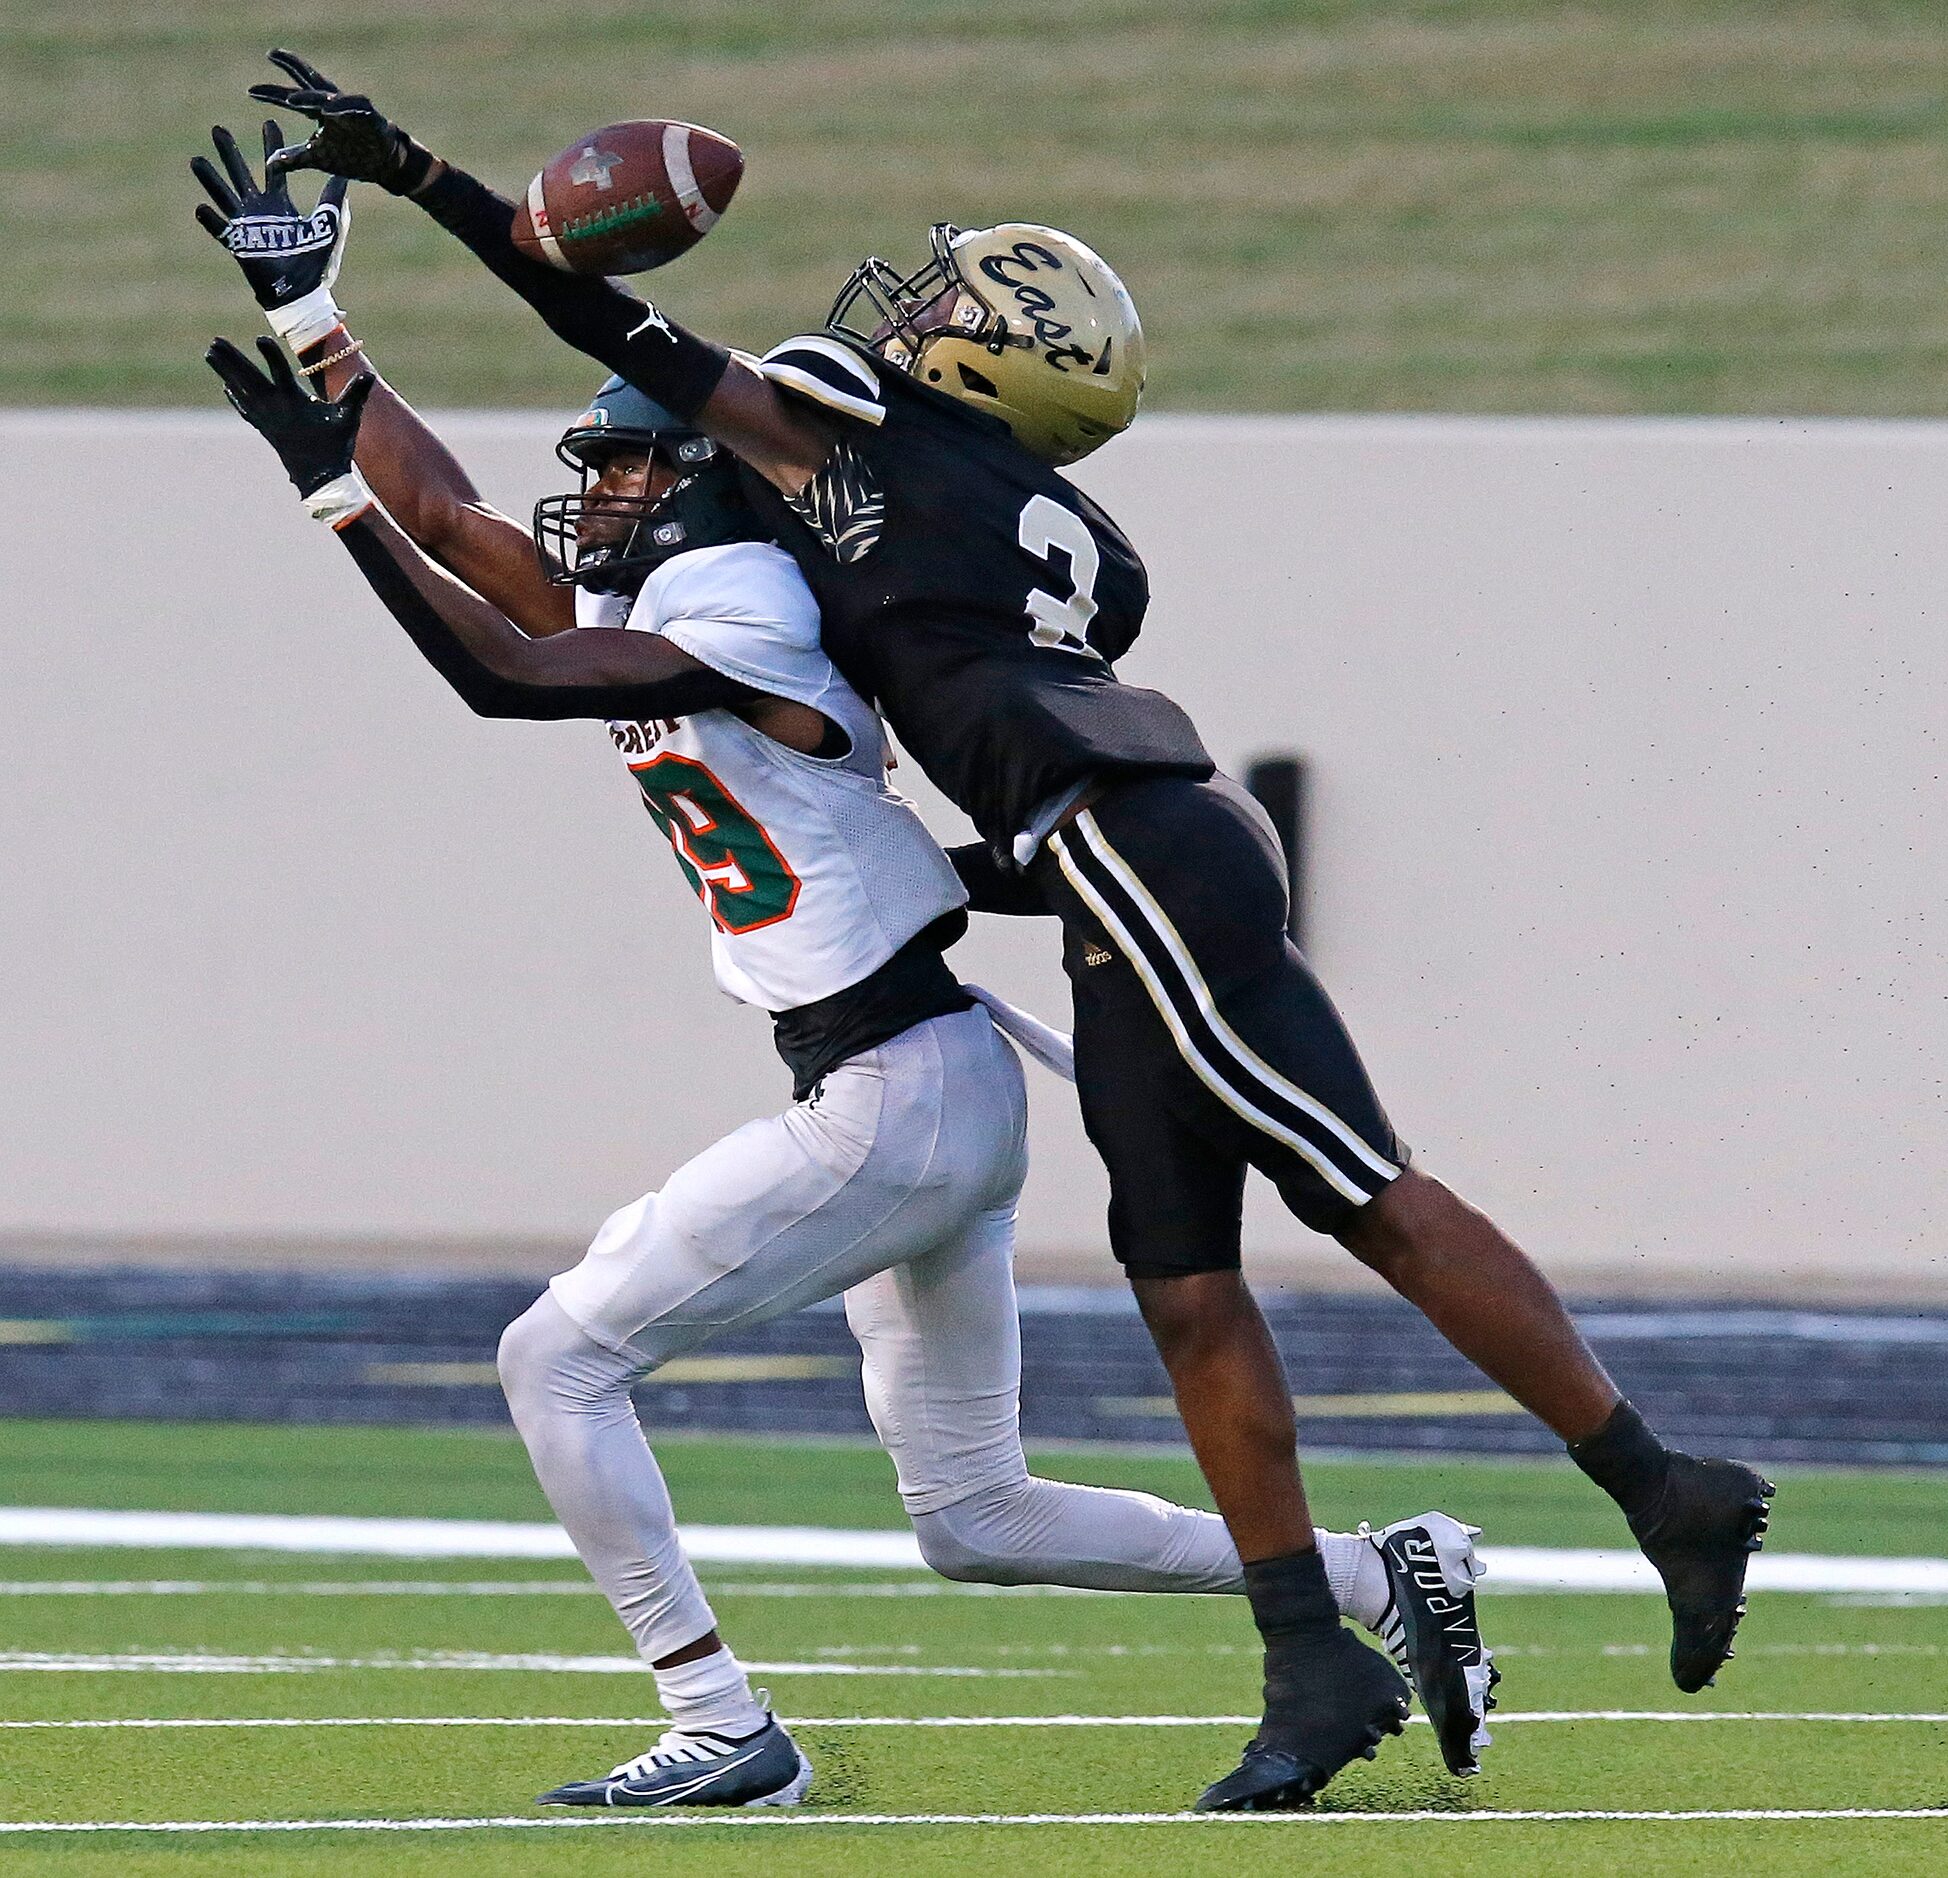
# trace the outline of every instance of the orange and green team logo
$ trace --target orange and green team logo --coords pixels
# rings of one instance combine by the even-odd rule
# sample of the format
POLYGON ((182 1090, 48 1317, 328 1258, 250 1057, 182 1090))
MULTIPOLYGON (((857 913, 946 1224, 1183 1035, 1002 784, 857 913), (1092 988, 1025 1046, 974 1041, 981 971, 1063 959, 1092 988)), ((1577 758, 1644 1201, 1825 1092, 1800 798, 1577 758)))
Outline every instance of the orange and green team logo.
POLYGON ((705 765, 687 757, 665 753, 629 767, 641 788, 646 808, 669 838, 679 865, 718 929, 730 935, 746 934, 789 918, 794 909, 802 884, 760 823, 751 817, 705 765))

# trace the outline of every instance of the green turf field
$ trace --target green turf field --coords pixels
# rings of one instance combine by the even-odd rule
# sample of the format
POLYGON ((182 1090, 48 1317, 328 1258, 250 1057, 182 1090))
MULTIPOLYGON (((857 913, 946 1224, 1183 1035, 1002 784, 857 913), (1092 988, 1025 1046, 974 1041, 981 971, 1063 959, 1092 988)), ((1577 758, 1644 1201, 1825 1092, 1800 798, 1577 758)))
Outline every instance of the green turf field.
MULTIPOLYGON (((215 329, 247 334, 255 317, 226 260, 192 224, 186 163, 219 117, 248 130, 261 50, 284 38, 502 187, 515 187, 570 137, 617 116, 683 115, 717 125, 745 144, 751 167, 735 210, 707 247, 657 283, 673 311, 746 344, 816 321, 851 261, 869 249, 914 256, 927 221, 1015 215, 1072 224, 1126 271, 1154 341, 1154 403, 1177 408, 1948 413, 1948 15, 1937 0, 1441 0, 841 0, 789 8, 747 0, 584 0, 572 8, 349 0, 325 13, 259 0, 0 0, 0 198, 7 206, 7 266, 0 273, 0 401, 212 404, 198 355, 215 329)), ((592 378, 418 212, 380 197, 363 203, 341 296, 403 389, 432 403, 572 404, 592 378)))
MULTIPOLYGON (((0 1867, 34 1874, 601 1872, 957 1873, 1016 1858, 1055 1873, 1278 1871, 1310 1859, 1401 1859, 1462 1873, 1718 1872, 1739 1861, 1778 1875, 1933 1869, 1948 1841, 1948 1818, 1516 1820, 1517 1812, 1913 1811, 1948 1803, 1948 1608, 1805 1596, 1757 1598, 1734 1669, 1702 1699, 1679 1698, 1664 1677, 1661 1605, 1652 1597, 1489 1594, 1483 1612, 1506 1673, 1497 1742, 1481 1780, 1452 1781, 1422 1727, 1334 1783, 1316 1814, 1276 1821, 1065 1823, 1078 1816, 1175 1814, 1243 1741, 1251 1712, 1256 1668, 1241 1610, 1230 1600, 1000 1594, 911 1573, 712 1566, 705 1573, 727 1632, 794 1722, 820 1773, 806 1809, 678 1823, 535 1813, 532 1792, 637 1752, 655 1732, 653 1691, 605 1606, 568 1563, 12 1548, 0 1549, 0 1721, 119 1725, 6 1728, 0 1818, 37 1821, 448 1820, 449 1830, 0 1837, 0 1867), (1055 1823, 903 1825, 938 1814, 1032 1816, 1055 1823), (469 1827, 468 1820, 567 1818, 579 1825, 469 1827)), ((541 1512, 518 1444, 494 1433, 13 1423, 0 1428, 0 1500, 27 1504, 522 1518, 541 1512)), ((1507 1543, 1614 1544, 1615 1524, 1563 1468, 1439 1459, 1320 1462, 1313 1472, 1322 1513, 1336 1522, 1396 1517, 1438 1500, 1507 1543)), ((686 1439, 662 1449, 680 1511, 693 1521, 895 1525, 887 1464, 865 1449, 686 1439)), ((1948 1553, 1948 1496, 1937 1476, 1785 1472, 1772 1540, 1780 1550, 1948 1553)), ((1195 1480, 1178 1457, 1072 1452, 1039 1458, 1052 1471, 1188 1494, 1195 1480)))

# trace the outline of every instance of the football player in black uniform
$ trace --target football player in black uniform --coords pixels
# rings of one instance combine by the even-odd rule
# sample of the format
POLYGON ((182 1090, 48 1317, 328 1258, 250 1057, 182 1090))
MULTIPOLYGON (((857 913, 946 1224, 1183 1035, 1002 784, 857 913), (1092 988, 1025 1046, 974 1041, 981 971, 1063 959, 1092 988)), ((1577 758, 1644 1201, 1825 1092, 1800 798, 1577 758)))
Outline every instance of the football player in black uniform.
MULTIPOLYGON (((1076 1068, 1085 1124, 1111 1175, 1110 1236, 1161 1352, 1196 1455, 1238 1546, 1266 1653, 1265 1720, 1239 1766, 1199 1800, 1209 1810, 1299 1805, 1404 1719, 1406 1687, 1390 1665, 1338 1626, 1297 1469, 1290 1385, 1239 1270, 1240 1207, 1246 1168, 1265 1172, 1300 1219, 1335 1238, 1425 1312, 1450 1341, 1546 1423, 1618 1506, 1664 1580, 1673 1616, 1672 1675, 1687 1692, 1704 1686, 1728 1655, 1772 1488, 1753 1469, 1670 1450, 1620 1396, 1539 1271, 1505 1235, 1436 1180, 1411 1168, 1331 1003, 1285 935, 1287 886, 1280 853, 1255 805, 1216 769, 1185 713, 1162 695, 1119 684, 1110 667, 1137 636, 1148 594, 1141 563, 1113 521, 1056 472, 1128 425, 1142 388, 1142 333, 1121 281, 1083 244, 1039 226, 934 230, 931 261, 907 277, 870 260, 848 282, 826 328, 752 361, 696 336, 612 282, 568 275, 527 259, 510 242, 513 205, 431 153, 292 54, 272 55, 295 84, 255 86, 252 96, 314 119, 313 136, 275 161, 369 181, 417 201, 539 312, 551 329, 732 450, 746 467, 746 492, 798 560, 821 606, 827 651, 984 839, 960 862, 981 907, 1059 914, 1075 1002, 1076 1068)), ((1431 1707, 1487 1702, 1487 1676, 1457 1674, 1478 1637, 1429 1655, 1431 1707)), ((1449 1764, 1463 1766, 1475 1716, 1436 1713, 1449 1764)))

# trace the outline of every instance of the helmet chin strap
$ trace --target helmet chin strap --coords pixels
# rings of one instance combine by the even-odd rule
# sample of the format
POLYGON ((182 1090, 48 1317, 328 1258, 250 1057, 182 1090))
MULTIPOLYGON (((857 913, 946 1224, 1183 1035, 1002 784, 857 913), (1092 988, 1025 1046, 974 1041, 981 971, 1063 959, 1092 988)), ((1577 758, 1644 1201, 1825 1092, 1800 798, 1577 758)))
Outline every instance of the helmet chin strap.
POLYGON ((651 570, 622 560, 620 565, 609 565, 620 559, 618 551, 621 544, 607 543, 596 546, 578 559, 575 584, 593 593, 632 596, 639 591, 651 570))

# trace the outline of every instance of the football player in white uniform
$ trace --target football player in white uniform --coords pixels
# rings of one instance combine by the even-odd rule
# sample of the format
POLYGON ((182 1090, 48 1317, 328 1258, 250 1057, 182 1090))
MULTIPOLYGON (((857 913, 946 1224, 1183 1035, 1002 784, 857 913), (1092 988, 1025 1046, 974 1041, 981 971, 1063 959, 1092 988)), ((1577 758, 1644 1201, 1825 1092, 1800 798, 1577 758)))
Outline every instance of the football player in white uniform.
MULTIPOLYGON (((603 1777, 554 1788, 545 1802, 610 1805, 788 1805, 806 1792, 811 1769, 729 1652, 678 1541, 670 1501, 630 1400, 633 1380, 727 1328, 754 1324, 839 1293, 862 1351, 867 1402, 927 1562, 955 1579, 1160 1591, 1242 1591, 1242 1568, 1221 1520, 1153 1497, 1042 1480, 1028 1473, 1018 1432, 1019 1338, 1011 1266, 1016 1201, 1025 1171, 1022 1073, 994 1021, 1058 1067, 1064 1040, 956 982, 941 953, 964 929, 965 890, 912 808, 886 785, 881 724, 821 652, 816 604, 791 558, 766 540, 715 444, 618 380, 606 385, 558 446, 584 486, 538 505, 532 533, 488 508, 447 449, 371 371, 330 297, 343 230, 342 193, 300 218, 281 189, 260 192, 226 133, 211 230, 232 247, 277 330, 336 401, 313 399, 270 340, 264 373, 222 340, 208 355, 233 404, 277 449, 313 516, 328 521, 414 642, 476 712, 500 717, 601 717, 709 917, 715 977, 728 995, 769 1010, 795 1086, 791 1108, 737 1130, 605 1222, 589 1252, 504 1334, 499 1366, 512 1412, 552 1506, 654 1674, 673 1727, 647 1752, 603 1777)), ((1317 1535, 1340 1606, 1392 1646, 1434 1709, 1480 1714, 1492 1667, 1474 1626, 1472 1529, 1431 1513, 1375 1534, 1317 1535)))

